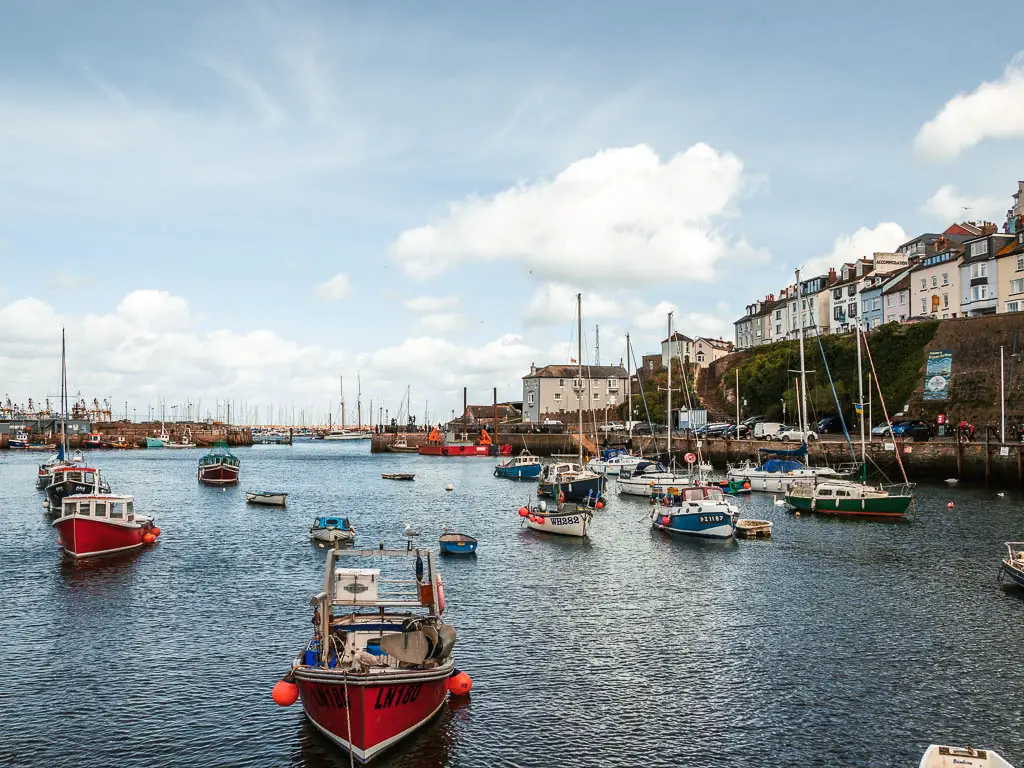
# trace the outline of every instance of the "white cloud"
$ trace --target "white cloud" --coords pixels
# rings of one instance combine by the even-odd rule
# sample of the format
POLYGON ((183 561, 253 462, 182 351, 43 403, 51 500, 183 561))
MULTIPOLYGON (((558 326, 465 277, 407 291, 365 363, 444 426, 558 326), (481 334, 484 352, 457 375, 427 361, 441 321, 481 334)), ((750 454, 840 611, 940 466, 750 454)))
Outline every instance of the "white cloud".
POLYGON ((328 301, 335 301, 343 299, 349 296, 350 292, 350 282, 346 273, 339 273, 322 284, 317 285, 314 292, 317 298, 328 301))
POLYGON ((667 335, 667 316, 669 312, 679 312, 675 304, 667 301, 662 301, 656 305, 637 314, 632 323, 638 328, 644 330, 657 330, 663 327, 667 335))
POLYGON ((722 153, 705 144, 697 144, 663 162, 648 145, 607 149, 572 164, 552 179, 520 184, 489 197, 471 197, 450 205, 448 214, 437 222, 403 232, 391 246, 392 256, 415 278, 428 278, 465 261, 513 261, 542 278, 591 284, 621 277, 623 265, 643 261, 657 265, 656 269, 632 271, 631 280, 651 284, 685 276, 690 282, 713 280, 717 263, 731 255, 757 253, 744 241, 733 241, 722 231, 720 221, 736 212, 735 203, 744 185, 743 164, 734 154, 722 153))
POLYGON ((456 296, 439 297, 435 296, 419 296, 404 302, 404 307, 409 311, 426 313, 435 312, 441 312, 454 310, 459 304, 459 298, 456 296))
POLYGON ((450 333, 459 329, 465 326, 465 319, 461 314, 450 312, 424 314, 419 321, 419 327, 425 331, 436 333, 450 333))
POLYGON ((1000 78, 980 84, 973 92, 959 94, 949 100, 935 116, 921 127, 915 139, 915 149, 929 159, 943 160, 951 159, 987 138, 1024 138, 1024 54, 1018 54, 1009 64, 1000 78))
POLYGON ((986 196, 971 198, 958 194, 954 185, 943 185, 924 204, 921 209, 946 224, 967 220, 998 220, 1007 206, 1006 201, 1000 198, 986 196))
POLYGON ((837 237, 830 252, 824 255, 810 259, 802 265, 802 278, 825 273, 832 267, 839 268, 843 263, 852 262, 860 258, 870 258, 874 252, 892 252, 900 245, 909 239, 901 226, 893 222, 881 222, 873 228, 862 227, 851 235, 841 235, 837 237))
POLYGON ((524 312, 524 323, 535 326, 564 325, 572 322, 576 316, 576 294, 582 292, 583 312, 585 321, 622 317, 630 311, 627 305, 637 300, 633 299, 619 300, 596 292, 580 290, 564 283, 547 283, 536 290, 530 299, 524 312))
POLYGON ((110 396, 142 414, 161 397, 172 403, 201 402, 203 415, 214 410, 214 401, 234 397, 240 420, 246 403, 251 413, 258 404, 265 419, 267 403, 307 403, 308 413, 318 412, 325 420, 330 401, 337 405, 337 372, 361 372, 365 408, 371 395, 395 410, 409 383, 440 409, 461 403, 461 386, 469 386, 476 401, 490 402, 491 388, 497 386, 502 400, 521 396, 521 379, 537 354, 521 337, 509 334, 480 345, 459 344, 427 334, 360 356, 286 338, 266 329, 238 332, 230 329, 190 330, 197 323, 186 300, 165 291, 130 292, 109 313, 78 316, 58 314, 47 302, 25 297, 0 308, 0 369, 5 371, 4 389, 19 403, 30 397, 38 400, 55 391, 60 351, 61 327, 68 328, 69 380, 72 392, 80 391, 88 400, 110 396))

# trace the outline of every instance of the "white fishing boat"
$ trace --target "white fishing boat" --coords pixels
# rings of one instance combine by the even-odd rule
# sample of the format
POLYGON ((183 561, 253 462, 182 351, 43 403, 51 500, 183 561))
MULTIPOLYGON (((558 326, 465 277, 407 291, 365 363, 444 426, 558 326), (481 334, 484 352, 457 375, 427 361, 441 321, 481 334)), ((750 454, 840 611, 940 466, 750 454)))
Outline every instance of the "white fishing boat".
POLYGON ((283 492, 257 491, 246 491, 246 499, 248 503, 265 506, 270 506, 285 507, 288 494, 283 492))
POLYGON ((985 749, 976 749, 969 746, 965 747, 957 747, 938 745, 930 745, 924 754, 919 764, 919 768, 1014 768, 1011 764, 994 751, 985 749))
MULTIPOLYGON (((579 537, 586 537, 593 518, 594 507, 589 503, 567 502, 558 504, 541 500, 534 507, 520 506, 519 513, 523 525, 534 530, 566 536, 579 537)), ((602 502, 595 503, 602 506, 602 502)))
POLYGON ((769 458, 760 463, 748 460, 738 465, 730 465, 726 474, 728 480, 737 482, 750 484, 750 490, 771 493, 788 493, 796 483, 803 481, 836 480, 845 478, 853 468, 839 470, 829 467, 811 467, 792 457, 807 454, 802 448, 789 451, 766 449, 759 449, 759 453, 766 455, 778 454, 781 458, 769 458))
POLYGON ((622 449, 616 448, 603 450, 601 457, 592 459, 587 463, 587 467, 590 471, 608 476, 617 476, 624 470, 630 470, 643 461, 643 457, 633 455, 622 449))
POLYGON ((644 460, 630 470, 624 470, 620 473, 616 482, 617 491, 621 494, 645 497, 650 497, 655 486, 689 487, 696 484, 697 478, 691 474, 667 470, 660 462, 644 460))
POLYGON ((195 448, 196 444, 192 441, 191 430, 186 430, 182 439, 178 441, 168 437, 164 440, 162 437, 163 447, 169 449, 182 449, 195 448))
POLYGON ((727 539, 734 536, 739 513, 738 508, 728 502, 722 490, 714 486, 702 486, 686 488, 655 486, 652 495, 651 522, 655 529, 670 533, 704 538, 727 539))
POLYGON ((354 541, 356 531, 347 518, 343 518, 327 516, 320 516, 315 519, 310 531, 310 535, 313 540, 330 543, 335 541, 344 543, 354 541))

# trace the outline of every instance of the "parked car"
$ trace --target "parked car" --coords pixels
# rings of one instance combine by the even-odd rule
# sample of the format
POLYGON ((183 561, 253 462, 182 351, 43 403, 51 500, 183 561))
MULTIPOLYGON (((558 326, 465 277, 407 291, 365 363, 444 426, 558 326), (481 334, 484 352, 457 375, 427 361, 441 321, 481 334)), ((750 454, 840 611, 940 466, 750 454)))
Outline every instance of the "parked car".
POLYGON ((621 423, 615 422, 608 422, 608 423, 600 425, 598 430, 604 433, 608 433, 618 431, 625 431, 625 425, 621 423))
POLYGON ((759 416, 752 416, 742 420, 741 424, 745 426, 752 431, 757 423, 765 422, 768 419, 764 416, 757 415, 759 416))
POLYGON ((745 438, 749 436, 750 432, 750 427, 744 423, 741 423, 738 428, 734 425, 730 425, 727 436, 733 438, 739 437, 740 438, 745 438))
POLYGON ((804 432, 797 427, 785 427, 778 431, 777 439, 785 442, 790 441, 810 442, 818 438, 818 434, 812 430, 804 432))
POLYGON ((925 442, 931 439, 933 434, 931 425, 921 420, 909 420, 893 424, 891 430, 893 436, 916 442, 925 442))
POLYGON ((654 424, 653 426, 646 421, 635 426, 633 430, 633 435, 665 434, 667 431, 667 427, 662 424, 654 424))
POLYGON ((734 427, 728 423, 711 423, 698 428, 694 431, 695 435, 701 437, 722 437, 727 436, 734 427))
POLYGON ((759 422, 754 425, 754 437, 758 439, 768 440, 776 438, 778 432, 784 427, 783 423, 763 421, 765 422, 759 422))
POLYGON ((816 430, 819 434, 843 433, 843 421, 836 415, 822 417, 817 423, 816 430))

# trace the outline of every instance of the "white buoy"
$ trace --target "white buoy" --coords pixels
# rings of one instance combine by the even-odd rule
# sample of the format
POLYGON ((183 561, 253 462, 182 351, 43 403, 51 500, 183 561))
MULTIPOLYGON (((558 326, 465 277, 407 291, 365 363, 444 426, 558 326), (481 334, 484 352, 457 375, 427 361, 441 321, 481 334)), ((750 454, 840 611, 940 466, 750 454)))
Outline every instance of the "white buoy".
POLYGON ((957 478, 949 478, 945 480, 945 483, 949 485, 955 485, 959 482, 957 478))
POLYGON ((1005 495, 1005 493, 1003 492, 998 492, 997 495, 999 497, 1004 497, 1005 495))
POLYGON ((453 484, 449 483, 446 487, 445 490, 450 492, 454 490, 454 488, 453 484))

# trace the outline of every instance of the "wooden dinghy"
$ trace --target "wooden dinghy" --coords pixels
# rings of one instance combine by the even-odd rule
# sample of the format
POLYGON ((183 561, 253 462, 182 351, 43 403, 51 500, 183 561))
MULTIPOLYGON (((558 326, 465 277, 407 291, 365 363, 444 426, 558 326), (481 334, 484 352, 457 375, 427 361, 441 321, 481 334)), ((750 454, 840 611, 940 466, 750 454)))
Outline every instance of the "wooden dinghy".
POLYGON ((770 538, 772 534, 772 523, 766 520, 748 519, 741 519, 736 522, 735 531, 735 535, 739 537, 750 538, 770 538))
POLYGON ((382 473, 382 479, 388 480, 411 481, 415 478, 415 473, 382 473))

